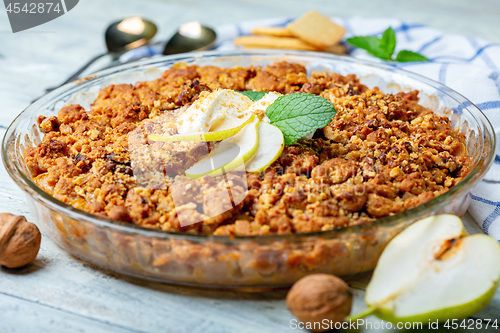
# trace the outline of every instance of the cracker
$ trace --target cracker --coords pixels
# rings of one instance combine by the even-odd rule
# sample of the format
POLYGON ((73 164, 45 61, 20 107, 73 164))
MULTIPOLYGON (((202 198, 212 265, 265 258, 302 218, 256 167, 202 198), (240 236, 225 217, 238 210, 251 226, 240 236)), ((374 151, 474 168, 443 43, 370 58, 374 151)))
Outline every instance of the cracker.
POLYGON ((325 52, 340 55, 345 55, 347 54, 345 46, 341 44, 335 44, 337 45, 330 46, 323 50, 321 51, 325 52))
POLYGON ((285 27, 256 27, 251 30, 252 34, 265 35, 275 36, 280 37, 295 37, 292 32, 285 27))
POLYGON ((234 40, 234 44, 244 46, 248 48, 267 48, 282 49, 299 50, 314 51, 318 51, 318 49, 312 45, 306 43, 298 38, 290 37, 281 37, 258 35, 252 36, 243 36, 239 37, 234 40))
POLYGON ((320 48, 326 48, 336 44, 341 40, 345 33, 345 29, 331 21, 326 17, 313 10, 305 14, 296 20, 290 23, 286 26, 293 34, 308 43, 320 48))

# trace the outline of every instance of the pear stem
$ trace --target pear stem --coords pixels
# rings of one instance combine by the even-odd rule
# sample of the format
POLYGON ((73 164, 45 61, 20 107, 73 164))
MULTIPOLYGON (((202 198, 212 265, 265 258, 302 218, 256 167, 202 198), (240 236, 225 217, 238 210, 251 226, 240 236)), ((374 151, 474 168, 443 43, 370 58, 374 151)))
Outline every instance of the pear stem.
POLYGON ((373 307, 368 307, 368 308, 355 315, 351 316, 346 317, 346 321, 355 321, 359 319, 363 318, 370 315, 374 313, 377 308, 372 306, 373 307))

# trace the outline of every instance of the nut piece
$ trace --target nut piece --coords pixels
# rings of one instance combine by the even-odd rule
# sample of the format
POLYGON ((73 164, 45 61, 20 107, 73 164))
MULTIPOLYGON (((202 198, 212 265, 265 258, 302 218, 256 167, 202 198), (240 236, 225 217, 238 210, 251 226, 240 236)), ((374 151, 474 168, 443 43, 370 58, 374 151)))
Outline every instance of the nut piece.
POLYGON ((19 216, 7 213, 0 213, 0 264, 9 268, 16 268, 24 266, 34 261, 39 251, 41 240, 41 234, 36 225, 27 221, 24 216, 19 216))
POLYGON ((333 324, 337 322, 343 322, 345 318, 350 313, 352 304, 352 295, 346 283, 341 279, 333 275, 325 274, 313 274, 302 278, 294 284, 288 293, 286 300, 288 308, 296 318, 305 324, 309 322, 313 332, 322 332, 328 329, 323 329, 322 320, 328 319, 330 327, 332 327, 331 320, 333 324))

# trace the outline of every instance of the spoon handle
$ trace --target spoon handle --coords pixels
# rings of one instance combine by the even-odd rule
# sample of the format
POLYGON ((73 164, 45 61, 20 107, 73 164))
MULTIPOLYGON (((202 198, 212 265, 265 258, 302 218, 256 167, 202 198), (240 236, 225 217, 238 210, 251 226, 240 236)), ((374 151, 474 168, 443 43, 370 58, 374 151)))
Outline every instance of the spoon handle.
POLYGON ((108 55, 110 53, 105 53, 97 56, 96 56, 90 60, 83 66, 66 80, 66 81, 59 85, 55 87, 51 87, 46 89, 46 93, 47 93, 65 84, 75 80, 89 67, 96 61, 104 56, 108 55))

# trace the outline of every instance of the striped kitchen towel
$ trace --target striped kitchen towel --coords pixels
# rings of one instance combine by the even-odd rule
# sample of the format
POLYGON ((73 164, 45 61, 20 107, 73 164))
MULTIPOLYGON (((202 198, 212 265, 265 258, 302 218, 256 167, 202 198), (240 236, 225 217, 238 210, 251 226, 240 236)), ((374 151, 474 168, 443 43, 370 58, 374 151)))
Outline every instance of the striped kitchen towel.
MULTIPOLYGON (((348 19, 332 18, 333 21, 345 27, 347 31, 345 38, 357 35, 379 35, 390 26, 396 31, 397 43, 395 54, 402 49, 414 50, 424 55, 432 61, 425 63, 397 63, 393 65, 438 81, 463 95, 482 110, 492 123, 498 138, 500 130, 500 44, 492 43, 481 39, 458 35, 445 34, 438 30, 421 24, 408 23, 393 19, 381 19, 353 17, 348 19)), ((472 202, 468 211, 486 233, 500 240, 500 152, 497 147, 494 164, 484 179, 472 192, 472 202)), ((219 50, 232 50, 236 48, 232 41, 239 36, 249 34, 254 26, 283 26, 292 20, 284 18, 275 18, 221 26, 215 29, 218 35, 215 48, 219 50)), ((154 45, 132 50, 123 55, 119 61, 127 62, 138 57, 159 54, 163 49, 163 45, 154 45)), ((363 50, 347 46, 348 54, 353 57, 378 61, 363 50)))

